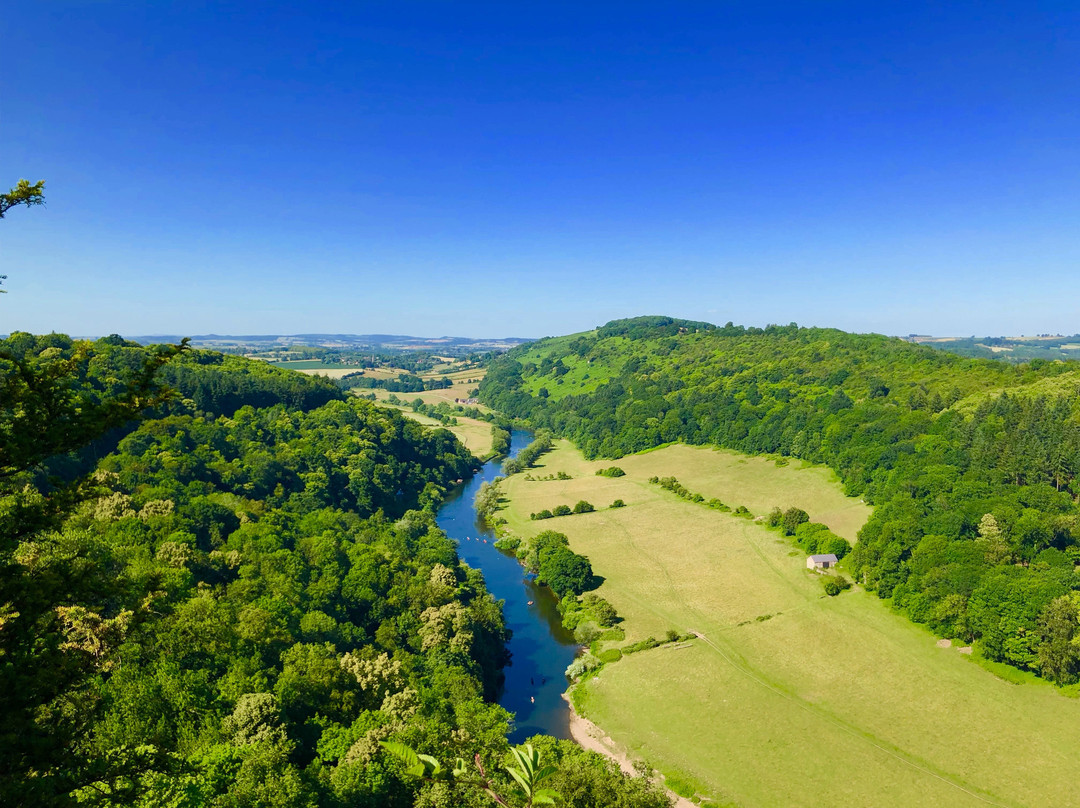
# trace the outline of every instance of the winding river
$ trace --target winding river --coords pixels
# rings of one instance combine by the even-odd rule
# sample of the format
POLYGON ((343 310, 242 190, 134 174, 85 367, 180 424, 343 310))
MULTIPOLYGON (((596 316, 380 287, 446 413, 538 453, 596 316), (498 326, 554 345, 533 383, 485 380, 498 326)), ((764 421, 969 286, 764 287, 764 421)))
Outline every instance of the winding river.
MULTIPOLYGON (((569 739, 569 708, 561 696, 567 685, 563 672, 574 658, 578 648, 572 633, 562 627, 555 598, 548 589, 532 582, 514 556, 494 549, 495 533, 479 521, 473 504, 475 494, 483 482, 492 480, 501 473, 501 460, 489 461, 472 479, 450 493, 437 513, 437 524, 457 543, 460 557, 471 566, 482 571, 489 591, 504 602, 505 619, 513 634, 509 646, 512 657, 499 703, 516 716, 514 730, 509 737, 511 743, 518 743, 535 734, 542 733, 569 739)), ((532 439, 529 431, 513 430, 509 456, 514 457, 532 439)))

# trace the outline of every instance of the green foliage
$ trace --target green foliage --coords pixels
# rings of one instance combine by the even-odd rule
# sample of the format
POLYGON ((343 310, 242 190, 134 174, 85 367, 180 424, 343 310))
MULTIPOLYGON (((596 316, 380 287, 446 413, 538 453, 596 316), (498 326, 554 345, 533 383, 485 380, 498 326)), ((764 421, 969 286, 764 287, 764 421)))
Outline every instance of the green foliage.
POLYGON ((652 636, 622 648, 622 654, 632 654, 640 651, 647 650, 658 647, 662 644, 652 636))
POLYGON ((809 516, 804 510, 794 507, 792 507, 783 512, 780 522, 780 526, 785 536, 794 536, 799 526, 809 521, 809 516))
POLYGON ((579 500, 573 507, 573 513, 576 514, 589 513, 595 510, 594 506, 583 500, 579 500))
POLYGON ((540 563, 537 577, 539 581, 546 584, 560 597, 579 594, 594 586, 592 568, 587 558, 572 551, 565 547, 559 547, 544 555, 540 563))
POLYGON ((509 453, 511 441, 511 431, 500 425, 496 424, 491 427, 492 443, 491 453, 494 457, 503 456, 509 453))
POLYGON ((612 502, 610 508, 620 508, 625 507, 625 502, 621 499, 617 499, 612 502))
POLYGON ((597 470, 595 475, 615 478, 625 476, 624 470, 616 466, 612 466, 606 468, 597 470))
POLYGON ((15 187, 8 192, 0 194, 0 219, 13 207, 23 205, 28 207, 44 204, 44 180, 31 184, 27 179, 20 179, 15 187))
POLYGON ((838 595, 851 587, 851 583, 845 577, 837 575, 829 575, 823 577, 822 582, 825 593, 831 597, 838 595))
POLYGON ((553 442, 549 433, 545 432, 538 432, 533 441, 521 450, 515 458, 515 465, 517 470, 521 470, 533 467, 538 459, 553 448, 553 442))
POLYGON ((3 383, 12 394, 1 406, 0 450, 13 473, 1 482, 5 536, 0 569, 0 802, 6 805, 62 805, 77 801, 132 805, 380 805, 412 803, 417 788, 379 753, 380 741, 407 740, 470 758, 481 750, 503 751, 508 715, 492 704, 506 657, 503 614, 477 572, 459 564, 453 543, 437 528, 429 507, 447 484, 470 473, 474 460, 446 430, 427 430, 397 413, 334 394, 319 404, 324 388, 294 373, 282 387, 279 370, 233 369, 245 360, 199 358, 184 367, 188 390, 169 403, 152 370, 177 351, 138 348, 113 337, 92 345, 18 334, 4 342, 3 383), (87 467, 83 456, 49 457, 121 425, 106 444, 94 476, 80 488, 84 501, 63 497, 57 470, 70 474, 87 467), (127 424, 146 406, 158 406, 141 425, 127 424), (35 449, 24 434, 43 434, 35 449))
POLYGON ((489 521, 500 506, 501 493, 499 485, 502 478, 497 478, 492 481, 482 483, 474 498, 474 506, 479 517, 489 521))
MULTIPOLYGON (((294 409, 309 411, 335 400, 343 401, 346 397, 331 380, 321 376, 309 376, 280 368, 266 362, 252 361, 211 351, 195 350, 186 353, 179 361, 171 362, 158 373, 158 381, 177 391, 178 398, 194 408, 195 414, 207 417, 230 416, 243 407, 264 408, 279 404, 294 409)), ((190 412, 187 408, 175 411, 190 412)))
POLYGON ((453 768, 445 767, 434 757, 416 752, 404 743, 382 741, 379 746, 403 764, 405 776, 436 783, 445 783, 455 790, 477 790, 484 793, 494 802, 502 806, 519 805, 529 808, 538 805, 551 805, 562 796, 558 792, 544 784, 559 770, 554 766, 541 766, 541 753, 530 743, 509 749, 511 764, 502 767, 511 779, 509 783, 502 782, 487 774, 479 754, 475 755, 473 768, 462 758, 456 758, 453 768))

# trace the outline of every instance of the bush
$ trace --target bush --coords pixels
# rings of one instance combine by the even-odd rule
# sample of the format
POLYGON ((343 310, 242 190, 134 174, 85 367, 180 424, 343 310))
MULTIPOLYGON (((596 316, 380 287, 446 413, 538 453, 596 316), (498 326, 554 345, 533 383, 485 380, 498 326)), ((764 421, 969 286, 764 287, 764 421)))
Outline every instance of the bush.
POLYGON ((646 650, 658 647, 661 643, 651 636, 647 638, 622 649, 623 654, 632 654, 644 650, 646 650))
POLYGON ((592 621, 585 620, 579 623, 574 630, 574 637, 577 642, 583 644, 589 644, 598 639, 601 634, 599 627, 592 621))
POLYGON ((494 545, 497 549, 511 551, 516 551, 521 544, 521 538, 516 536, 506 536, 495 541, 494 545))
POLYGON ((781 526, 783 518, 783 511, 778 507, 774 507, 770 512, 767 519, 767 523, 769 527, 777 527, 781 526))
POLYGON ((545 509, 536 513, 530 514, 530 518, 534 520, 540 520, 553 518, 554 514, 549 509, 545 509))
POLYGON ((823 581, 823 588, 828 596, 833 597, 839 594, 843 591, 851 587, 851 583, 845 578, 841 576, 827 576, 823 581))
POLYGON ((573 508, 573 513, 578 514, 593 512, 595 510, 594 506, 586 501, 582 500, 577 502, 573 508))
POLYGON ((569 515, 573 512, 569 505, 558 505, 553 510, 553 516, 562 516, 569 515))
POLYGON ((668 642, 677 642, 680 638, 680 634, 677 630, 673 629, 669 629, 666 633, 666 637, 668 642))
POLYGON ((596 471, 596 475, 614 478, 625 476, 625 472, 620 468, 616 466, 612 466, 604 469, 600 469, 596 471))
POLYGON ((622 652, 617 648, 609 649, 604 651, 599 654, 598 658, 600 662, 605 664, 619 661, 622 657, 622 652))
POLYGON ((621 499, 617 499, 612 502, 610 508, 620 508, 625 507, 625 502, 621 499))
POLYGON ((599 667, 600 661, 595 657, 587 653, 577 658, 565 669, 565 676, 569 679, 573 680, 579 678, 586 673, 599 667))

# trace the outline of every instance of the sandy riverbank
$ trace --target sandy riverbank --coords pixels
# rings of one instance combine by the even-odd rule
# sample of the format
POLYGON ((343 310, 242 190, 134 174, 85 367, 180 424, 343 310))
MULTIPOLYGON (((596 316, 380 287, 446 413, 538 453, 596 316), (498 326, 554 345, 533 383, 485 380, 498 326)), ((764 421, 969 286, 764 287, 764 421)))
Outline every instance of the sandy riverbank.
MULTIPOLYGON (((598 753, 616 762, 624 773, 633 776, 639 776, 627 752, 622 749, 594 723, 577 714, 567 695, 562 694, 570 709, 569 731, 574 741, 584 748, 598 753)), ((674 801, 675 808, 697 808, 695 803, 668 790, 668 793, 674 801)))

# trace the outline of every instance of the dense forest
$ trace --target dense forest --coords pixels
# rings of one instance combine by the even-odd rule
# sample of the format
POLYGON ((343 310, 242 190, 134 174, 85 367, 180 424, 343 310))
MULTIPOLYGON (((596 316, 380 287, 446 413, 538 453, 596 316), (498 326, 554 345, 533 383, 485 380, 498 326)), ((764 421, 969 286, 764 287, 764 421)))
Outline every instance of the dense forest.
MULTIPOLYGON (((484 760, 495 788, 513 785, 501 768, 511 716, 493 702, 507 657, 501 604, 490 596, 479 573, 460 563, 453 543, 436 527, 433 511, 448 488, 479 464, 447 430, 428 430, 398 413, 346 395, 330 383, 256 362, 173 346, 142 347, 113 336, 93 343, 17 334, 0 343, 0 802, 6 805, 265 806, 463 806, 492 804, 484 791, 416 780, 380 743, 395 741, 445 759, 484 760)), ((668 799, 654 785, 625 777, 608 761, 565 744, 539 738, 538 745, 559 770, 547 780, 574 805, 664 806, 668 799)))
POLYGON ((651 317, 612 322, 596 331, 524 345, 493 361, 479 392, 484 404, 575 441, 589 457, 617 457, 673 441, 722 446, 751 453, 778 453, 833 467, 849 493, 876 506, 846 565, 858 580, 914 620, 945 636, 976 643, 984 657, 1034 671, 1059 683, 1075 682, 1080 674, 1080 577, 1073 571, 1080 560, 1080 480, 1080 364, 1036 361, 1018 365, 961 357, 891 338, 790 325, 757 329, 651 317))

